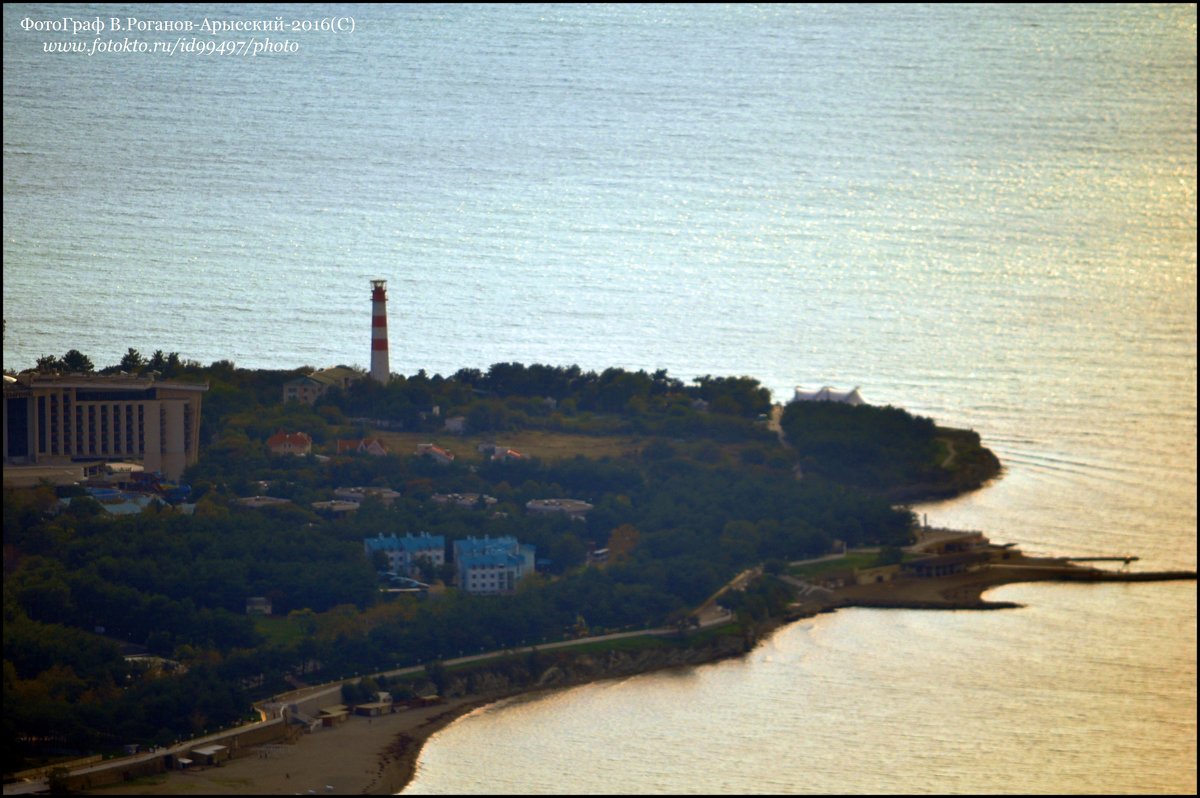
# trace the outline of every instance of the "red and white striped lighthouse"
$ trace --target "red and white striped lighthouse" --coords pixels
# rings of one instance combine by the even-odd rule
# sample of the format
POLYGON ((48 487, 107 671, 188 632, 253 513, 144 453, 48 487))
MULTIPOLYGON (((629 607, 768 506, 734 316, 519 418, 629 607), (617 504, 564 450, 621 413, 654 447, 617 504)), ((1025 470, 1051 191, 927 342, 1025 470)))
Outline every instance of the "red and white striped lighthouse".
POLYGON ((386 299, 386 280, 372 280, 372 309, 371 367, 370 372, 371 377, 382 384, 387 384, 390 378, 388 345, 386 299))

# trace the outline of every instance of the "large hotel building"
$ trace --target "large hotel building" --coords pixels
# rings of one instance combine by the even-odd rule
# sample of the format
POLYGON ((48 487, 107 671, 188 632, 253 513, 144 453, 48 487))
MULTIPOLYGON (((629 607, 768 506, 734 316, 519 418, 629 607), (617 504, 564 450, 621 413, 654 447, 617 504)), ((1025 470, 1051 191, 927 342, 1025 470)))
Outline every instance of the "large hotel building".
POLYGON ((11 466, 51 466, 115 460, 141 460, 146 471, 160 471, 168 479, 178 479, 187 466, 196 462, 198 456, 201 398, 208 385, 173 381, 159 381, 151 377, 83 375, 51 375, 28 372, 4 379, 3 441, 6 484, 11 466))

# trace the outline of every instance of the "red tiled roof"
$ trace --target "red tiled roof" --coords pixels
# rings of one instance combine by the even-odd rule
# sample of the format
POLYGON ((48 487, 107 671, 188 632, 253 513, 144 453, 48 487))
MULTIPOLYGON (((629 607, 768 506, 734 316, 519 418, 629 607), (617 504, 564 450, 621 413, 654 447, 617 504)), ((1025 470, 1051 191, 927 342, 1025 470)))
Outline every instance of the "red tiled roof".
POLYGON ((419 444, 417 448, 417 454, 422 455, 426 454, 437 455, 451 460, 455 457, 453 453, 434 444, 419 444))
POLYGON ((267 441, 267 445, 272 448, 277 448, 282 446, 289 445, 296 447, 301 447, 312 444, 312 439, 308 434, 301 432, 291 433, 281 432, 271 437, 267 441))

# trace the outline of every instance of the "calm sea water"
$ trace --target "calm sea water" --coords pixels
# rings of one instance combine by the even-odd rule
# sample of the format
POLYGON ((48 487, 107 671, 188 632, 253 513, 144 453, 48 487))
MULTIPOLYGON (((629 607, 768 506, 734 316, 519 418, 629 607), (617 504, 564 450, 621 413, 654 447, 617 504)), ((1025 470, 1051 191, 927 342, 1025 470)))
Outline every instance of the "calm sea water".
MULTIPOLYGON (((282 34, 298 52, 256 57, 150 53, 48 54, 42 44, 72 35, 22 30, 21 19, 110 18, 108 6, 4 6, 4 303, 6 368, 78 348, 103 367, 132 347, 263 368, 369 363, 369 279, 388 279, 392 369, 446 374, 505 360, 757 377, 785 401, 795 385, 860 387, 865 396, 979 430, 1007 466, 1004 478, 972 496, 920 508, 935 523, 975 528, 1038 553, 1141 554, 1144 568, 1196 568, 1196 15, 1195 6, 965 7, 338 7, 355 20, 355 32, 282 34)), ((426 750, 411 792, 1194 792, 1196 788, 1196 584, 1007 587, 995 594, 1028 607, 996 614, 849 611, 787 627, 745 661, 588 687, 484 710, 442 732, 426 750)), ((120 13, 153 20, 328 19, 322 7, 134 7, 120 13)))

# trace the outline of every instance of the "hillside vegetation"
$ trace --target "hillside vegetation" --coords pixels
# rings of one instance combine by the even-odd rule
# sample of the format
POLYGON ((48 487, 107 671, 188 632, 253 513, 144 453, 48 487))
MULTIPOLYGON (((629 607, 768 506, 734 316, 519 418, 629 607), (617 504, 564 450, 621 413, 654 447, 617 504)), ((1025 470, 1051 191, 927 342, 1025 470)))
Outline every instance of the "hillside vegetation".
MULTIPOLYGON (((943 485, 956 466, 933 423, 888 408, 843 415, 840 410, 789 408, 783 424, 796 450, 783 446, 761 419, 770 408, 768 392, 752 378, 700 378, 687 385, 663 372, 639 372, 499 364, 488 370, 394 378, 387 387, 362 379, 346 391, 332 390, 313 406, 281 403, 282 385, 305 371, 246 371, 222 361, 207 368, 175 358, 164 361, 174 379, 207 379, 200 461, 186 473, 193 513, 169 506, 129 517, 112 517, 96 501, 78 496, 64 510, 53 487, 6 492, 4 507, 4 735, 6 772, 60 754, 112 750, 129 743, 161 744, 245 719, 252 698, 282 690, 288 678, 330 678, 555 639, 588 629, 640 628, 677 622, 746 566, 821 555, 839 540, 851 546, 901 546, 911 537, 912 514, 892 506, 886 494, 927 483, 943 485), (448 544, 469 536, 511 536, 537 547, 538 572, 509 596, 470 596, 453 588, 450 567, 422 573, 436 588, 425 596, 387 594, 361 543, 365 537, 423 532, 444 536, 448 544), (370 498, 348 517, 323 516, 312 505, 349 486, 386 486, 402 494, 390 507, 370 498), (526 514, 526 501, 575 497, 594 505, 584 520, 526 514), (314 456, 273 456, 264 441, 280 430, 309 432, 314 441, 314 456), (335 440, 379 434, 391 448, 388 456, 336 455, 335 440), (463 452, 449 466, 413 456, 414 443, 436 440, 463 452), (470 493, 494 497, 487 509, 448 507, 429 500, 434 493, 470 493), (493 462, 474 448, 487 440, 525 451, 522 459, 493 462), (251 595, 271 598, 275 618, 256 624, 244 611, 251 595), (263 494, 291 502, 267 509, 241 508, 236 499, 263 494), (160 660, 127 661, 118 652, 117 642, 142 646, 160 660), (445 432, 445 418, 466 417, 466 439, 445 432), (608 562, 591 563, 589 551, 610 548, 608 562), (805 478, 796 480, 797 451, 805 478)), ((767 601, 747 596, 731 608, 751 619, 767 601)), ((953 456, 962 465, 975 455, 956 437, 953 456)))
POLYGON ((855 406, 830 402, 797 402, 786 406, 780 424, 788 440, 797 451, 802 472, 845 485, 854 486, 889 499, 910 501, 950 495, 976 488, 999 473, 999 461, 981 443, 977 432, 938 427, 932 420, 895 407, 855 406))

